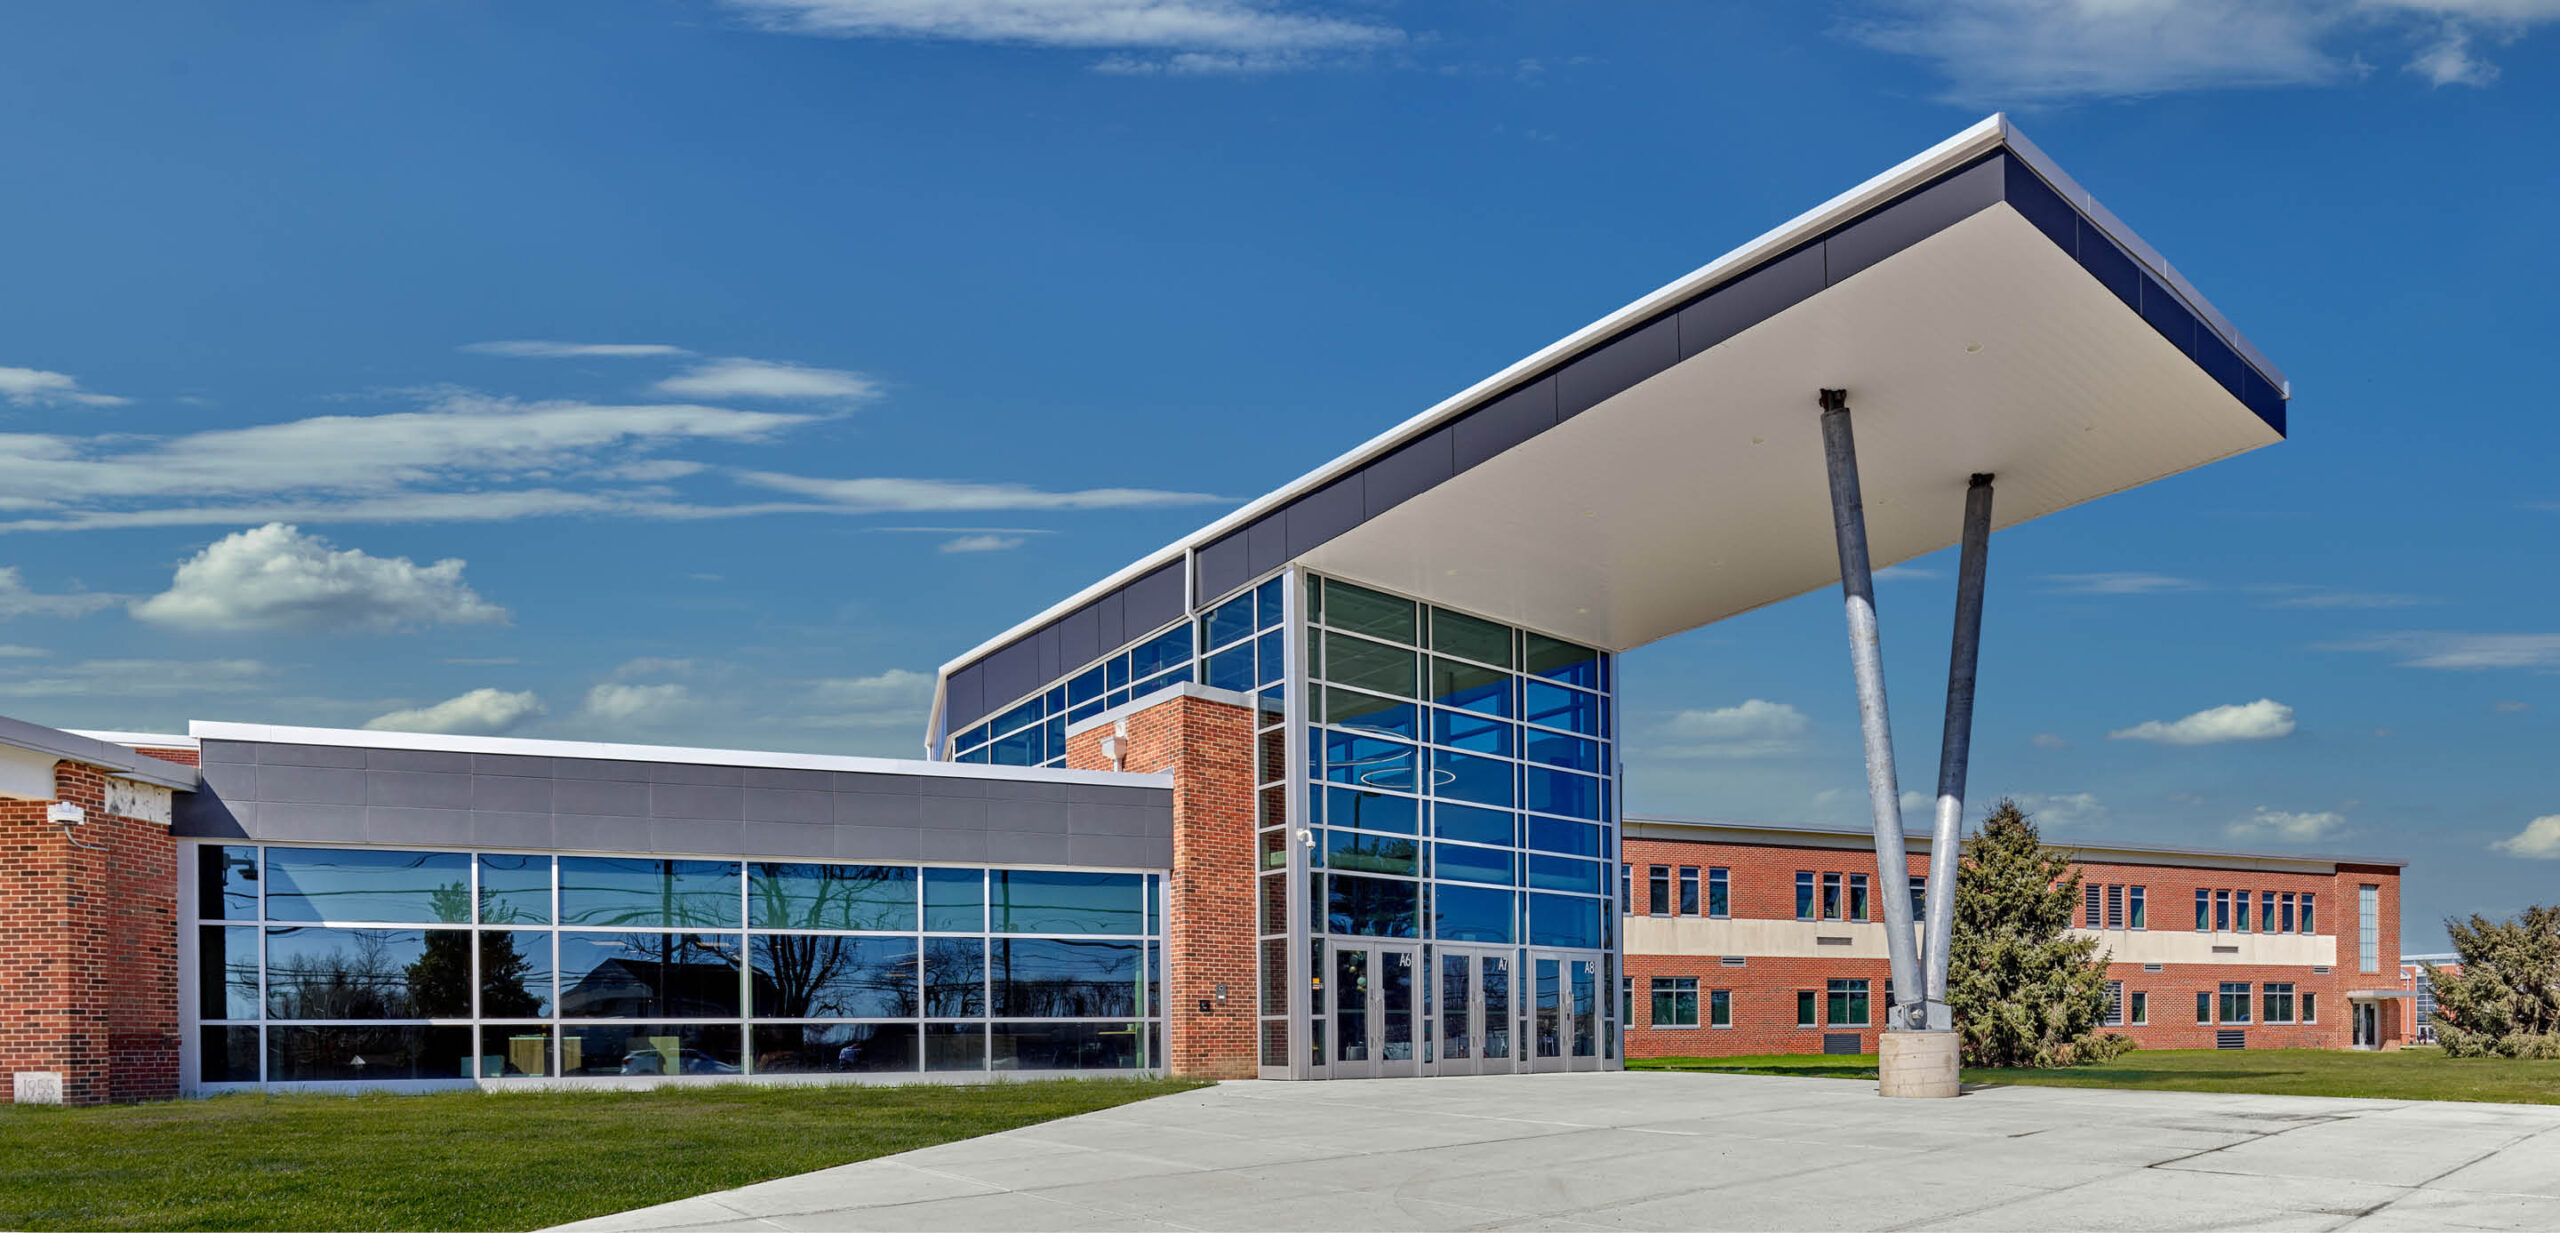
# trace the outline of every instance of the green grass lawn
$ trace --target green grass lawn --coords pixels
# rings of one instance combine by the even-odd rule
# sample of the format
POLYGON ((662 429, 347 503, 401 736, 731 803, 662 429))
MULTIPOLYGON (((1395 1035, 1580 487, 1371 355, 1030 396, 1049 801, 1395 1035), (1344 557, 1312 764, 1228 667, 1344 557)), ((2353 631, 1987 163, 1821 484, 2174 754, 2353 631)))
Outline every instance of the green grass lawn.
POLYGON ((0 1107, 0 1229, 497 1230, 537 1228, 1045 1121, 1201 1086, 1181 1080, 1067 1080, 968 1086, 703 1086, 650 1091, 228 1096, 196 1101, 91 1109, 0 1107))
MULTIPOLYGON (((2389 1053, 2315 1050, 2138 1051, 2092 1066, 2045 1070, 1965 1070, 1965 1083, 2379 1098, 2560 1104, 2560 1062, 2501 1059, 2449 1059, 2436 1048, 2412 1048, 2389 1053)), ((1632 1059, 1628 1069, 1719 1072, 1872 1079, 1877 1075, 1875 1056, 1765 1055, 1739 1057, 1632 1059)))

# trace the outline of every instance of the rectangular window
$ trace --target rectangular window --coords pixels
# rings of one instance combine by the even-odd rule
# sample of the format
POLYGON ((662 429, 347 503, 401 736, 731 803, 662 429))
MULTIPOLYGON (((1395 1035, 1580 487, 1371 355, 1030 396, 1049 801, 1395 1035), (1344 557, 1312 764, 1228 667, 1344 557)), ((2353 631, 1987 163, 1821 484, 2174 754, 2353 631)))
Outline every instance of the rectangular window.
POLYGON ((1662 916, 1671 914, 1670 867, 1659 865, 1649 866, 1648 887, 1649 915, 1662 916))
POLYGON ((2234 924, 2237 932, 2249 932, 2251 928, 2251 892, 2245 889, 2235 892, 2236 909, 2234 924))
POLYGON ((1621 976, 1621 1023, 1632 1028, 1635 1022, 1634 1013, 1633 985, 1631 976, 1621 976))
POLYGON ((1870 919, 1869 902, 1869 878, 1862 874, 1851 874, 1848 880, 1848 894, 1847 919, 1854 921, 1865 921, 1870 919))
POLYGON ((2288 982, 2270 982, 2262 985, 2262 1021, 2271 1024, 2289 1024, 2295 1022, 2295 985, 2288 982))
POLYGON ((2317 1024, 2316 1011, 2316 992, 2304 991, 2299 994, 2299 1004, 2300 1022, 2304 1024, 2317 1024))
POLYGON ((1680 867, 1679 872, 1679 914, 1689 916, 1700 915, 1700 895, 1699 872, 1696 867, 1680 867))
POLYGON ((1869 1023, 1869 996, 1870 982, 1863 978, 1842 979, 1835 978, 1827 981, 1828 1023, 1833 1026, 1862 1026, 1869 1023))
POLYGON ((2200 991, 2195 994, 2196 1022, 2200 1025, 2213 1023, 2213 993, 2200 991))
POLYGON ((2276 892, 2268 891, 2260 895, 2260 933, 2274 933, 2278 931, 2278 905, 2276 892))
POLYGON ((2195 930, 2201 932, 2210 930, 2210 891, 2199 888, 2195 893, 2195 930))
POLYGON ((2128 887, 2128 927, 2135 930, 2142 930, 2147 928, 2146 909, 2146 887, 2139 885, 2128 887))
POLYGON ((2134 1025, 2148 1025, 2147 992, 2135 991, 2130 994, 2130 1022, 2134 1025))
POLYGON ((2220 1022, 2227 1024, 2246 1024, 2251 1022, 2251 985, 2247 982, 2220 982, 2218 987, 2220 1022))
POLYGON ((1635 908, 1632 896, 1632 864, 1622 862, 1620 868, 1619 898, 1622 912, 1628 914, 1634 914, 1635 908))
POLYGON ((1796 1025, 1800 1027, 1811 1027, 1818 1026, 1819 995, 1813 990, 1797 990, 1796 1025))
POLYGON ((1912 918, 1916 921, 1925 921, 1927 917, 1925 879, 1914 879, 1908 883, 1912 912, 1912 918))
POLYGON ((1841 875, 1837 873, 1823 873, 1822 878, 1822 920, 1841 920, 1841 875))
POLYGON ((1651 1025, 1657 1028, 1698 1027, 1698 998, 1695 978, 1686 977, 1656 977, 1651 979, 1651 1025))
POLYGON ((2102 888, 2099 884, 2089 883, 2083 885, 2084 899, 2083 926, 2089 929, 2097 929, 2102 927, 2102 888))
POLYGON ((1709 869, 1707 892, 1707 915, 1714 918, 1730 918, 1730 874, 1728 869, 1719 867, 1709 869))
POLYGON ((2315 894, 2306 891, 2300 898, 2299 932, 2306 934, 2314 934, 2318 933, 2315 920, 2315 894))
POLYGON ((2227 890, 2215 891, 2214 929, 2218 932, 2230 931, 2231 892, 2227 890))
POLYGON ((2106 888, 2106 927, 2110 929, 2120 929, 2124 927, 2124 887, 2120 884, 2109 884, 2106 888))
POLYGON ((2360 886, 2358 892, 2358 925, 2360 970, 2370 972, 2378 970, 2379 911, 2378 906, 2379 886, 2369 884, 2360 886))
POLYGON ((2107 1002, 2103 1021, 2106 1026, 2121 1026, 2124 1022, 2124 989, 2121 981, 2109 981, 2106 985, 2107 1002))
POLYGON ((1731 991, 1718 989, 1710 992, 1710 1026, 1720 1028, 1728 1028, 1732 1027, 1731 1004, 1731 991))
POLYGON ((1815 918, 1815 875, 1810 872, 1798 871, 1795 876, 1795 906, 1797 920, 1810 920, 1815 918))
POLYGON ((2288 892, 2282 895, 2281 912, 2281 931, 2288 934, 2296 932, 2296 894, 2288 892))

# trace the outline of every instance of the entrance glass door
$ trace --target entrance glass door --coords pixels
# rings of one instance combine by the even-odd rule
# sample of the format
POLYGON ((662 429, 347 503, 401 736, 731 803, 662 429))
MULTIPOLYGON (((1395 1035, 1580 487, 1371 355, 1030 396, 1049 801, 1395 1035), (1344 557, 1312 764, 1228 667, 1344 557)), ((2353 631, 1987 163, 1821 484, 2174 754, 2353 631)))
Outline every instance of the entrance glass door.
POLYGON ((1509 952, 1496 953, 1443 947, 1438 951, 1433 1016, 1437 1024, 1435 1075, 1507 1073, 1513 1069, 1511 972, 1513 961, 1509 952))
POLYGON ((2363 1049, 2374 1049, 2378 1036, 2378 1007, 2372 1002, 2353 1003, 2351 1021, 2353 1030, 2351 1043, 2353 1047, 2363 1049))
POLYGON ((1332 1056, 1328 1078, 1390 1077, 1417 1074, 1423 1034, 1431 1030, 1421 1015, 1419 952, 1411 946, 1334 945, 1331 949, 1332 1056))
POLYGON ((1531 952, 1530 957, 1530 1069, 1537 1072, 1601 1069, 1600 959, 1586 952, 1531 952))

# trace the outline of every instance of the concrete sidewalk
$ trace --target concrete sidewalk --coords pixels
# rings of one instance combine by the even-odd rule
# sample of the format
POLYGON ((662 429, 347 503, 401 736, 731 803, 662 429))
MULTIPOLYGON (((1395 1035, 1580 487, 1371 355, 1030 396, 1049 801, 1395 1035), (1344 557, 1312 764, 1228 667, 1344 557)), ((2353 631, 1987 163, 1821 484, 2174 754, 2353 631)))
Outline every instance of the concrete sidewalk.
POLYGON ((1200 1229, 2560 1229, 2560 1107, 2022 1088, 1981 1089, 1951 1102, 1883 1102, 1871 1082, 1692 1074, 1629 1073, 1311 1083, 1235 1083, 580 1223, 577 1230, 1200 1229))

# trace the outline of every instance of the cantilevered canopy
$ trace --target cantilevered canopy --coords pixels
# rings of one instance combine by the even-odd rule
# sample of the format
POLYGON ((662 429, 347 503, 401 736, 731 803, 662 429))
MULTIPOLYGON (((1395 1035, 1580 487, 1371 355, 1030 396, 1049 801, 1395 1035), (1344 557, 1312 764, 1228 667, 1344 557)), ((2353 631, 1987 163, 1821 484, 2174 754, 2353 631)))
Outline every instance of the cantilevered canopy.
POLYGON ((1533 356, 1047 612, 946 667, 943 731, 955 729, 1144 632, 1130 608, 1162 608, 1181 587, 1199 607, 1288 562, 1619 651, 1837 582, 1838 574, 1815 392, 1843 388, 1857 414, 1858 451, 1873 557, 1881 566, 1953 544, 1970 474, 1997 473, 2003 527, 2281 440, 2288 392, 2281 376, 2179 275, 1997 116, 1533 356))

